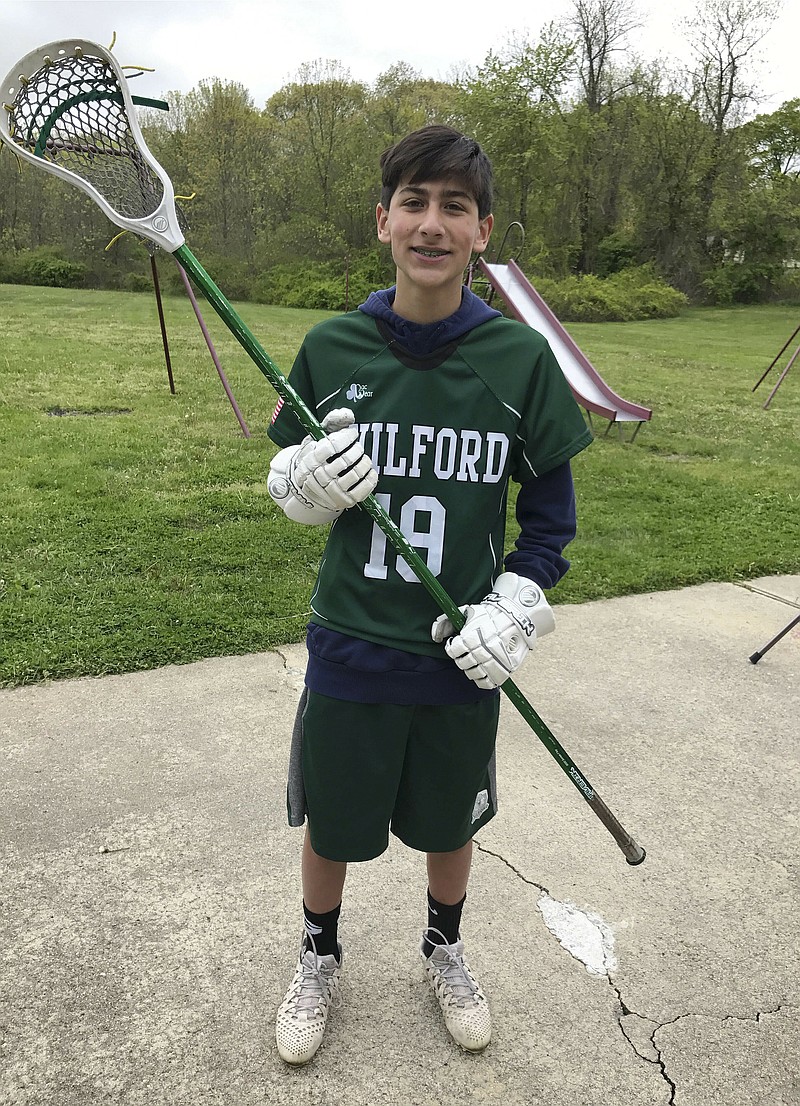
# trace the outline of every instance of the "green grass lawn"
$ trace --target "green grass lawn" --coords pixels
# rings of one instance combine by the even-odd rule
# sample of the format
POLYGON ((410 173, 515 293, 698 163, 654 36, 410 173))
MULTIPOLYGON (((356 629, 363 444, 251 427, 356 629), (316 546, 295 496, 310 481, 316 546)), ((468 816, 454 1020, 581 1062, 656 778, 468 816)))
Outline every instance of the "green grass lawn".
MULTIPOLYGON (((0 286, 0 470, 0 683, 6 686, 49 678, 134 670, 210 656, 255 651, 302 638, 324 529, 291 525, 265 494, 265 473, 273 448, 265 433, 276 398, 267 382, 209 308, 203 308, 229 381, 253 436, 245 440, 224 393, 186 297, 164 301, 177 394, 169 394, 154 299, 149 295, 0 286)), ((768 411, 761 409, 778 370, 752 395, 751 388, 797 323, 791 307, 688 310, 680 319, 628 324, 572 325, 570 331, 613 389, 655 410, 632 446, 602 435, 574 463, 580 531, 570 550, 572 569, 550 598, 570 602, 701 582, 800 571, 798 496, 800 492, 800 365, 792 369, 768 411)), ((239 311, 278 365, 287 373, 303 334, 325 314, 245 304, 239 311)))

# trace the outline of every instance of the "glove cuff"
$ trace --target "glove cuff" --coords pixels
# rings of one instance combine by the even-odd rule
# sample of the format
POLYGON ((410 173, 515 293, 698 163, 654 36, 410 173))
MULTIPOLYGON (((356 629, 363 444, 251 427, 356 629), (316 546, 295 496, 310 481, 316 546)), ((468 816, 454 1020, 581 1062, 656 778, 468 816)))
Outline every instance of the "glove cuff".
POLYGON ((494 603, 505 608, 518 623, 530 645, 534 640, 556 629, 554 614, 541 588, 528 578, 520 576, 512 572, 504 572, 497 578, 493 590, 485 599, 484 603, 494 603))

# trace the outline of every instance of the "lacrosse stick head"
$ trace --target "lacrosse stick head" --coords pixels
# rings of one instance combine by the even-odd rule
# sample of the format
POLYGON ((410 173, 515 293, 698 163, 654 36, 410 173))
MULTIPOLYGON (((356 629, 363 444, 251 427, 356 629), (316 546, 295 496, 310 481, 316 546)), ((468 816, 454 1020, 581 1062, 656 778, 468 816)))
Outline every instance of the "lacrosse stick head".
POLYGON ((144 141, 126 78, 112 54, 101 45, 76 38, 47 44, 27 54, 6 76, 0 89, 0 138, 22 158, 79 187, 93 199, 116 225, 142 236, 173 253, 185 242, 175 209, 173 184, 150 152, 144 141))

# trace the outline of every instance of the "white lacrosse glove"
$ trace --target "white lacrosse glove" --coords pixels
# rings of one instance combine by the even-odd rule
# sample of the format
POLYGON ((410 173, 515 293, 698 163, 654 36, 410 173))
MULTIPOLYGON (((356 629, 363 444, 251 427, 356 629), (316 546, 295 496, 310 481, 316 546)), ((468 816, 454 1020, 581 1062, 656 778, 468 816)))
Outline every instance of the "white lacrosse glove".
POLYGON ((531 580, 506 571, 498 577, 493 591, 478 604, 459 608, 466 618, 464 626, 457 632, 448 616, 443 614, 433 623, 431 633, 433 641, 444 644, 445 651, 476 685, 487 690, 497 688, 519 667, 539 637, 555 629, 554 615, 541 589, 531 580))
POLYGON ((348 409, 339 409, 329 413, 321 423, 328 435, 318 441, 308 435, 301 444, 284 448, 272 459, 267 484, 269 494, 291 520, 312 525, 319 525, 331 522, 349 508, 358 504, 372 492, 377 484, 378 474, 360 443, 353 412, 348 409))

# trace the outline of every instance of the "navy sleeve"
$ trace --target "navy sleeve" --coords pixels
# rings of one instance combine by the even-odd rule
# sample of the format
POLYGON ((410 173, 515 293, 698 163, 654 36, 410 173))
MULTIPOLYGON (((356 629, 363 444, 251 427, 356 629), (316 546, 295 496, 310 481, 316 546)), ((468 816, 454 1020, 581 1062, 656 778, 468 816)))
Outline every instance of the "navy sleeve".
POLYGON ((574 489, 570 465, 568 461, 541 475, 520 485, 515 514, 521 530, 514 549, 504 560, 505 569, 531 579, 545 590, 555 585, 569 568, 569 561, 562 556, 562 551, 576 535, 576 514, 574 489))

